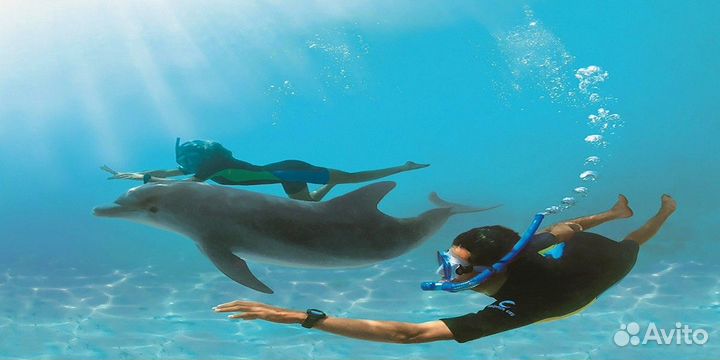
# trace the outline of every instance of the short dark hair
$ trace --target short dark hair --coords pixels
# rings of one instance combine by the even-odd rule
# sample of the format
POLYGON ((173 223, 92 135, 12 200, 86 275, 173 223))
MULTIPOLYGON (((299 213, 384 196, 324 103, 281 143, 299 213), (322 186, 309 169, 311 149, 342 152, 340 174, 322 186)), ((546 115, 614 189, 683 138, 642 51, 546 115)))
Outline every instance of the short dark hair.
POLYGON ((459 235, 453 241, 453 246, 459 246, 466 249, 470 252, 470 264, 478 266, 491 266, 511 250, 520 237, 518 233, 508 228, 497 225, 474 228, 459 235))

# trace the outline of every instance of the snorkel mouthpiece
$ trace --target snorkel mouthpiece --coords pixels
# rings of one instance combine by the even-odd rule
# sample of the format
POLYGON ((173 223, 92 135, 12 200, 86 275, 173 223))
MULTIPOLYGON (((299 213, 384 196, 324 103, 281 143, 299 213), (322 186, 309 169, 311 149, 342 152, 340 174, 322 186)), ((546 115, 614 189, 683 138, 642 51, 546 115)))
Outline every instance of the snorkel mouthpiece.
MULTIPOLYGON (((441 290, 451 292, 456 292, 470 289, 479 285, 487 280, 495 273, 504 271, 508 264, 517 258, 522 251, 526 248, 534 234, 536 232, 544 218, 544 213, 537 213, 534 217, 531 224, 518 241, 508 253, 496 263, 489 268, 487 268, 471 279, 460 283, 451 282, 452 276, 444 277, 448 281, 425 282, 421 283, 421 289, 425 291, 441 290)), ((444 272, 446 275, 448 266, 444 265, 448 262, 442 257, 445 256, 438 251, 438 260, 442 262, 444 272)))
POLYGON ((421 285, 421 289, 425 291, 427 291, 436 290, 437 288, 442 286, 443 282, 422 282, 421 285))
POLYGON ((440 290, 442 290, 450 292, 455 292, 457 291, 453 291, 452 286, 456 284, 457 283, 446 282, 448 281, 445 281, 441 282, 422 282, 421 285, 421 289, 425 291, 440 290))

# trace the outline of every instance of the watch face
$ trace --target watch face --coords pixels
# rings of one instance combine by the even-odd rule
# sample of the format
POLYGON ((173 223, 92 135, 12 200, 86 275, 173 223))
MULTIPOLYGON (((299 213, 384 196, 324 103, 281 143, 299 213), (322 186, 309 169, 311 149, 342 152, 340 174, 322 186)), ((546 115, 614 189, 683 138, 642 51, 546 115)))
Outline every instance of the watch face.
POLYGON ((318 316, 322 316, 325 315, 324 312, 321 311, 316 309, 308 309, 307 312, 310 315, 318 316))

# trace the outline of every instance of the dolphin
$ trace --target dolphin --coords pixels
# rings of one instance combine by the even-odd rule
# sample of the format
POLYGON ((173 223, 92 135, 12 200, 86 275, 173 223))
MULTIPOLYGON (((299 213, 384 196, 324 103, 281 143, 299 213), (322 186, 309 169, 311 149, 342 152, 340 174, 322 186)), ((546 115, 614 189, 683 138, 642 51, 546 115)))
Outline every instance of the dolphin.
POLYGON ((454 214, 484 211, 494 208, 473 208, 446 202, 433 193, 430 198, 438 207, 411 218, 396 218, 380 212, 376 207, 382 198, 397 185, 391 181, 374 183, 325 202, 300 201, 232 188, 191 181, 169 183, 150 183, 133 188, 117 199, 113 205, 93 208, 94 215, 102 217, 121 218, 176 232, 189 237, 222 273, 238 283, 264 293, 274 292, 253 275, 244 259, 287 266, 318 268, 341 268, 366 266, 399 256, 418 246, 438 230, 454 214))

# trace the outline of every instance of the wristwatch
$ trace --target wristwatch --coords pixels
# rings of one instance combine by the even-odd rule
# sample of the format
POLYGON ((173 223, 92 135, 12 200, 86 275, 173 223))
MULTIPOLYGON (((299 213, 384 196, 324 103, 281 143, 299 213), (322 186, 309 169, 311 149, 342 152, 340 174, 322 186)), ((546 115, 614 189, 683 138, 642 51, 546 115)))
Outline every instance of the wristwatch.
POLYGON ((320 320, 327 318, 327 316, 323 311, 316 309, 309 309, 306 311, 307 315, 306 319, 301 323, 302 327, 307 328, 311 328, 317 324, 320 320))

